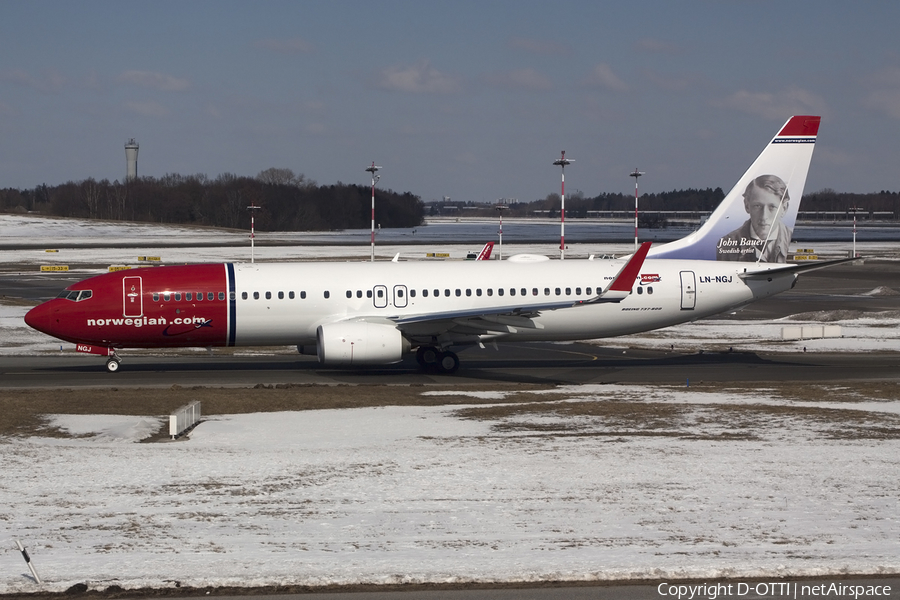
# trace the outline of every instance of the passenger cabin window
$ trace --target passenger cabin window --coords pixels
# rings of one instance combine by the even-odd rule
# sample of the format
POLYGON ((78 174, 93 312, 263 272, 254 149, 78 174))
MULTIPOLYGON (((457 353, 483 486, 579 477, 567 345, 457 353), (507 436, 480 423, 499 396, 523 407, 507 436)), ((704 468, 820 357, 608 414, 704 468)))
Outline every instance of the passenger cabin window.
POLYGON ((428 297, 428 291, 427 289, 423 289, 422 292, 423 297, 428 297))
POLYGON ((324 291, 324 298, 326 299, 330 298, 330 291, 324 291))
POLYGON ((254 290, 253 295, 254 300, 258 300, 259 298, 259 292, 254 290))
POLYGON ((165 292, 164 294, 163 292, 163 299, 165 302, 169 302, 171 299, 171 295, 169 292, 165 292))
POLYGON ((241 295, 243 300, 247 300, 248 298, 248 294, 246 291, 241 293, 243 294, 241 295))
POLYGON ((283 291, 279 291, 278 294, 278 299, 284 299, 284 293, 283 291))
POLYGON ((272 298, 272 295, 270 291, 266 291, 265 293, 265 297, 268 301, 269 300, 272 298))
POLYGON ((159 293, 154 292, 152 296, 153 302, 159 302, 160 297, 159 294, 159 293))
POLYGON ((207 295, 207 299, 208 301, 212 301, 215 299, 215 295, 214 292, 208 292, 207 295))
POLYGON ((347 290, 346 293, 346 297, 349 299, 351 299, 353 295, 352 291, 351 290, 347 290))
POLYGON ((182 299, 182 295, 180 292, 176 292, 174 295, 175 301, 181 301, 182 299))
POLYGON ((306 293, 305 291, 301 291, 300 294, 300 298, 302 299, 306 299, 306 293))
POLYGON ((295 293, 294 291, 290 291, 289 294, 289 299, 295 299, 295 293))
POLYGON ((185 292, 185 300, 188 301, 192 301, 192 298, 193 296, 191 292, 187 292, 186 294, 185 292))
POLYGON ((218 300, 223 301, 225 300, 225 293, 223 292, 219 292, 218 295, 218 300))

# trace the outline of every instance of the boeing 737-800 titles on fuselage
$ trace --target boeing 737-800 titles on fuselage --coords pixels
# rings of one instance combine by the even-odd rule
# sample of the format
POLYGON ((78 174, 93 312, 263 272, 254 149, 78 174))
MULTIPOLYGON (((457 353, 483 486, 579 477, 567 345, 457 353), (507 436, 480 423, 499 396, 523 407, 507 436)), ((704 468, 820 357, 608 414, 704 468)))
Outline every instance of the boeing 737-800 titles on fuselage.
POLYGON ((786 255, 821 118, 795 115, 782 128, 701 229, 685 238, 650 250, 648 242, 629 258, 606 260, 558 260, 526 255, 498 261, 426 263, 418 262, 204 264, 147 268, 103 274, 70 286, 57 297, 32 309, 24 318, 29 326, 76 345, 76 350, 106 356, 109 371, 119 369, 118 349, 233 346, 296 345, 302 354, 316 354, 323 365, 378 365, 399 362, 404 354, 415 349, 421 366, 450 374, 460 366, 453 349, 488 342, 593 339, 641 332, 704 318, 792 288, 799 272, 827 264, 786 264, 786 255))

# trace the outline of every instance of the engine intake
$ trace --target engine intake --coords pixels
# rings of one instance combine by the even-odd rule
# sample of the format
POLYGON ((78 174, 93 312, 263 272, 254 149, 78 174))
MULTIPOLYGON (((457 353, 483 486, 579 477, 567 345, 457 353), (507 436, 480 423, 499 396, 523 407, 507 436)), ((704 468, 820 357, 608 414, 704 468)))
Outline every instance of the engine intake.
POLYGON ((398 362, 402 359, 402 355, 410 350, 410 344, 396 327, 390 324, 371 323, 359 321, 321 325, 317 329, 317 354, 320 363, 327 365, 367 365, 388 364, 398 362))

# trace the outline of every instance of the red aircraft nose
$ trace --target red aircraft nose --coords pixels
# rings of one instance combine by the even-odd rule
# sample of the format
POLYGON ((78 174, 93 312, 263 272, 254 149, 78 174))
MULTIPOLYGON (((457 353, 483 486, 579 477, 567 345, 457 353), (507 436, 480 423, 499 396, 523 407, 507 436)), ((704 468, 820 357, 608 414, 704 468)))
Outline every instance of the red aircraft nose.
POLYGON ((24 318, 27 325, 39 331, 52 335, 53 323, 53 312, 50 306, 51 302, 45 302, 33 308, 27 312, 24 318))

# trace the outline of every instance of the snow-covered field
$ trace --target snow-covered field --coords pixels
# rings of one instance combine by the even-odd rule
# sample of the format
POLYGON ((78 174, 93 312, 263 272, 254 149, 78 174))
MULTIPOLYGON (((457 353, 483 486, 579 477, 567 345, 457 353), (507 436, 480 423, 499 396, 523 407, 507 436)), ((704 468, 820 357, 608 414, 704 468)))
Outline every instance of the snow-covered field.
MULTIPOLYGON (((372 583, 703 578, 900 572, 900 394, 888 385, 862 393, 823 387, 814 402, 767 389, 743 390, 621 386, 575 386, 533 395, 540 407, 526 403, 486 415, 482 407, 395 407, 218 416, 207 419, 185 441, 142 444, 134 443, 160 428, 162 416, 48 415, 48 436, 0 438, 0 594, 37 591, 13 540, 25 543, 46 590, 59 591, 85 581, 91 588, 372 583), (50 437, 57 428, 69 436, 50 437)), ((721 327, 727 325, 734 349, 798 349, 795 342, 779 342, 781 322, 699 322, 614 342, 631 347, 711 347, 721 339, 721 327)), ((801 342, 811 350, 898 350, 897 314, 842 321, 845 339, 801 342)), ((59 343, 24 328, 24 306, 0 306, 0 355, 59 352, 59 343)), ((135 235, 113 228, 97 235, 135 235)))
POLYGON ((4 476, 0 485, 0 516, 5 532, 0 593, 36 590, 11 539, 23 539, 47 589, 60 591, 83 581, 93 588, 194 586, 311 585, 364 583, 702 578, 900 572, 900 436, 900 401, 872 400, 812 404, 781 399, 767 390, 712 392, 632 386, 580 386, 555 391, 553 408, 481 420, 454 407, 393 407, 213 417, 196 428, 187 441, 149 444, 131 443, 158 427, 159 417, 51 416, 49 423, 80 437, 5 439, 0 444, 4 476), (596 414, 568 414, 565 405, 577 401, 597 404, 596 414), (639 420, 605 411, 622 402, 630 403, 639 420))

